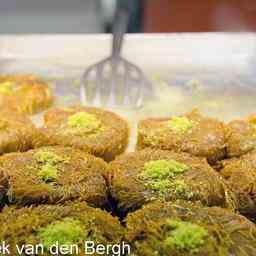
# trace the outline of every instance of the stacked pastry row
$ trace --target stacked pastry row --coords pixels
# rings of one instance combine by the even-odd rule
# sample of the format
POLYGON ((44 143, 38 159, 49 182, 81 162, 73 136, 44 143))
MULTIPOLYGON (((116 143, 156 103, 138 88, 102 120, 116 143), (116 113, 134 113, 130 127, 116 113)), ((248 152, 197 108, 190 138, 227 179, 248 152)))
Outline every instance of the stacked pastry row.
POLYGON ((16 82, 0 84, 0 95, 13 99, 0 111, 0 201, 3 209, 0 215, 0 240, 9 242, 14 254, 15 244, 35 244, 42 242, 45 248, 45 255, 49 254, 50 245, 57 241, 61 244, 78 244, 83 247, 83 240, 92 240, 100 244, 115 244, 124 241, 131 245, 132 255, 239 255, 256 255, 256 226, 240 213, 253 220, 256 214, 256 154, 254 150, 256 145, 256 123, 253 116, 225 124, 215 119, 203 116, 196 111, 180 116, 175 116, 164 119, 150 118, 139 123, 138 130, 137 148, 135 152, 125 153, 129 138, 129 125, 125 120, 114 113, 100 109, 80 106, 53 108, 45 113, 43 127, 37 129, 24 113, 36 112, 38 99, 44 99, 40 106, 48 106, 52 97, 46 84, 41 94, 33 101, 35 94, 29 88, 22 90, 23 95, 17 98, 16 94, 25 84, 16 82), (24 102, 29 103, 34 102, 30 107, 22 108, 24 102))

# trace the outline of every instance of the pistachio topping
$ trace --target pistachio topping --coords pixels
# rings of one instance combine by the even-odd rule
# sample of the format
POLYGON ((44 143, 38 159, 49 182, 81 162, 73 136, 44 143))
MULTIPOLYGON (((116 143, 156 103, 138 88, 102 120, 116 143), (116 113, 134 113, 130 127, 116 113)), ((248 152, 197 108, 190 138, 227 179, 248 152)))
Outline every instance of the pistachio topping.
POLYGON ((13 82, 5 81, 7 82, 1 82, 0 85, 0 92, 1 94, 10 95, 13 91, 13 82))
POLYGON ((168 128, 169 128, 173 131, 181 134, 185 133, 193 127, 193 122, 191 121, 186 117, 172 117, 167 123, 168 128))
POLYGON ((146 185, 152 190, 157 192, 161 195, 165 195, 168 191, 177 192, 177 194, 184 194, 187 188, 184 182, 183 183, 175 181, 174 178, 178 175, 186 172, 189 168, 188 166, 182 163, 178 162, 174 160, 157 160, 153 161, 145 162, 143 171, 139 174, 139 178, 146 182, 146 185))
POLYGON ((67 122, 68 126, 76 130, 77 131, 86 132, 88 133, 97 132, 101 130, 101 121, 97 119, 98 118, 94 115, 89 113, 83 112, 79 112, 70 116, 69 115, 67 122))
POLYGON ((36 153, 35 153, 34 157, 39 165, 40 165, 38 173, 38 176, 45 182, 53 182, 57 180, 58 176, 58 164, 63 163, 68 163, 70 159, 67 157, 60 156, 56 154, 53 152, 45 150, 41 150, 36 153))
POLYGON ((184 164, 174 160, 156 160, 154 161, 150 161, 144 164, 144 170, 142 174, 142 175, 153 179, 164 179, 170 177, 172 177, 177 174, 182 173, 188 170, 189 168, 188 166, 184 164))
POLYGON ((56 180, 58 176, 58 171, 56 167, 49 164, 47 164, 42 166, 38 173, 39 177, 45 182, 52 182, 56 181, 56 180))
POLYGON ((208 235, 208 231, 204 228, 196 224, 195 224, 188 222, 183 221, 179 221, 168 219, 166 223, 166 228, 168 229, 167 233, 167 237, 164 242, 167 248, 173 249, 178 251, 182 253, 186 253, 185 252, 193 254, 193 253, 197 253, 200 249, 205 243, 208 235))
POLYGON ((71 245, 80 241, 83 237, 83 229, 81 226, 81 222, 72 218, 66 218, 62 220, 52 223, 45 227, 40 229, 38 233, 38 236, 42 243, 45 248, 49 250, 50 247, 57 242, 61 245, 71 245))
POLYGON ((160 181, 150 182, 149 187, 154 191, 158 192, 160 194, 158 195, 163 195, 163 196, 170 190, 172 183, 168 180, 158 180, 160 181))
POLYGON ((53 152, 45 150, 42 150, 35 153, 35 158, 38 163, 44 164, 48 164, 55 165, 62 162, 68 162, 69 160, 69 158, 67 157, 63 157, 58 155, 53 152))

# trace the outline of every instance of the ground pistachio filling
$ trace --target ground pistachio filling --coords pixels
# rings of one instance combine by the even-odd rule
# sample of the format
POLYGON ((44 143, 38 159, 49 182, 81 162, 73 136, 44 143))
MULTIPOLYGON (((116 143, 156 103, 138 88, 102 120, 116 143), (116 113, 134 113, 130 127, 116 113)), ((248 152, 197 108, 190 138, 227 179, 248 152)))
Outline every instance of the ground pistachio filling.
POLYGON ((5 81, 7 82, 0 82, 0 92, 1 94, 10 95, 12 94, 14 89, 13 87, 14 83, 9 81, 5 81))
POLYGON ((53 182, 57 180, 58 176, 58 171, 56 167, 48 164, 43 166, 42 166, 38 173, 38 175, 43 181, 47 183, 49 182, 53 182))
POLYGON ((53 152, 45 150, 42 150, 35 153, 34 157, 38 165, 39 164, 40 165, 39 170, 37 174, 43 181, 47 183, 56 181, 58 177, 58 165, 61 163, 68 163, 70 159, 69 157, 65 157, 61 156, 58 155, 53 152))
POLYGON ((157 192, 160 196, 164 196, 168 193, 172 193, 177 197, 184 199, 191 199, 193 196, 193 194, 188 187, 185 182, 181 179, 176 177, 184 173, 189 170, 189 166, 174 160, 167 160, 163 159, 161 160, 155 160, 147 162, 144 164, 142 172, 137 177, 144 182, 145 182, 146 186, 155 192, 157 192))
POLYGON ((197 253, 200 249, 205 243, 208 235, 208 231, 204 228, 196 224, 184 221, 183 221, 168 219, 165 226, 167 235, 165 241, 164 239, 164 244, 167 248, 168 249, 172 250, 176 250, 179 252, 183 253, 187 252, 193 254, 193 253, 197 253))
POLYGON ((67 121, 68 131, 73 134, 96 134, 102 131, 103 130, 102 123, 94 114, 89 113, 82 111, 69 116, 67 121))
POLYGON ((38 232, 38 236, 44 247, 48 250, 49 250, 52 245, 58 242, 59 245, 71 245, 77 243, 82 240, 84 234, 82 225, 79 220, 78 220, 71 218, 66 218, 62 220, 54 222, 39 230, 38 232))
POLYGON ((188 131, 193 127, 193 122, 186 117, 172 117, 167 123, 168 128, 169 128, 173 131, 180 134, 186 133, 188 131))

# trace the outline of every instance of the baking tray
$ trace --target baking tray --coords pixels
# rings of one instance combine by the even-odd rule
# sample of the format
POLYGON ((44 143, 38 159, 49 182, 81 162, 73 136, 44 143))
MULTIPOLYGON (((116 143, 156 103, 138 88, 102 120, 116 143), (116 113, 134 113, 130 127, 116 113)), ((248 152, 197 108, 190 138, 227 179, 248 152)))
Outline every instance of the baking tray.
MULTIPOLYGON (((146 100, 144 106, 138 110, 123 108, 113 110, 130 120, 132 135, 130 150, 134 147, 137 121, 143 118, 151 116, 168 116, 185 112, 195 108, 208 115, 227 121, 231 119, 245 116, 256 111, 256 35, 252 33, 198 33, 170 34, 127 35, 123 49, 123 56, 140 66, 151 79, 154 90, 154 97, 146 100)), ((105 57, 110 53, 111 39, 110 35, 0 35, 0 73, 33 73, 41 76, 50 82, 56 96, 56 105, 68 106, 79 102, 79 80, 84 70, 88 66, 105 57)), ((41 126, 41 114, 33 117, 37 125, 41 126)))

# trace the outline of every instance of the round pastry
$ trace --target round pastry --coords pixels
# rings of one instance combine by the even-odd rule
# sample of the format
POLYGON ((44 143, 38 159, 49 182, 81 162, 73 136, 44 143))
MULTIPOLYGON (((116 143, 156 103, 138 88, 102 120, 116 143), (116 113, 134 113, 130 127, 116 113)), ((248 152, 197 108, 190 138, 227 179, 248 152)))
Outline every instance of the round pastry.
POLYGON ((210 164, 214 164, 225 157, 225 133, 224 124, 215 119, 201 116, 197 111, 191 111, 193 112, 178 117, 155 119, 151 118, 139 122, 138 129, 138 133, 137 148, 140 150, 148 147, 167 150, 172 150, 182 152, 186 152, 196 156, 205 157, 210 164))
POLYGON ((220 174, 223 176, 231 190, 235 193, 238 200, 238 209, 240 212, 248 217, 256 219, 256 152, 254 151, 239 158, 230 159, 223 162, 223 169, 221 169, 220 174))
MULTIPOLYGON (((43 205, 35 207, 28 207, 17 209, 13 207, 5 208, 0 215, 0 223, 1 227, 0 234, 0 240, 8 244, 11 255, 19 255, 17 248, 21 249, 23 245, 30 245, 38 249, 38 254, 32 254, 35 255, 77 255, 81 256, 88 255, 85 250, 92 251, 85 247, 86 243, 94 243, 95 247, 100 244, 105 248, 121 244, 124 233, 123 227, 120 224, 117 219, 113 217, 108 213, 99 209, 92 208, 83 203, 69 203, 55 206, 51 205, 43 205)), ((95 253, 90 253, 90 255, 100 255, 95 253)), ((23 251, 23 255, 28 255, 23 251)), ((111 255, 107 253, 103 255, 111 255)))
POLYGON ((88 202, 91 206, 108 207, 108 201, 107 188, 104 176, 107 170, 107 165, 103 160, 87 154, 79 150, 66 147, 45 147, 22 153, 14 153, 6 154, 0 158, 0 166, 9 177, 9 188, 7 192, 8 203, 20 206, 35 204, 42 204, 47 203, 49 204, 62 203, 68 200, 79 200, 88 202))
POLYGON ((28 117, 15 111, 5 110, 1 110, 0 113, 0 155, 11 152, 15 152, 19 151, 22 152, 41 145, 42 142, 42 138, 41 134, 28 117))
POLYGON ((64 108, 54 108, 45 114, 45 126, 42 130, 45 135, 46 135, 49 145, 56 145, 71 146, 82 150, 86 152, 102 158, 107 161, 113 160, 118 155, 124 152, 128 143, 129 130, 127 122, 125 121, 117 115, 111 112, 96 108, 89 107, 75 106, 76 107, 64 108))
POLYGON ((53 96, 48 84, 39 78, 35 76, 31 75, 0 75, 0 107, 6 107, 17 111, 23 113, 30 114, 34 114, 43 110, 47 108, 52 104, 53 100, 53 96))
POLYGON ((251 151, 255 149, 256 149, 256 115, 253 115, 243 120, 234 120, 229 123, 228 122, 227 129, 226 137, 227 139, 227 155, 229 158, 234 157, 238 157, 251 151))
POLYGON ((132 247, 132 255, 137 256, 156 256, 164 255, 187 256, 205 256, 209 255, 214 256, 252 256, 256 255, 256 226, 244 217, 237 214, 231 211, 217 207, 204 207, 186 202, 165 203, 157 202, 148 205, 137 211, 129 215, 126 221, 127 227, 126 241, 130 243, 132 247))
POLYGON ((178 199, 193 201, 201 201, 203 205, 212 206, 218 206, 232 208, 236 208, 236 201, 234 195, 230 192, 221 176, 210 167, 205 159, 193 157, 186 153, 177 153, 168 151, 147 149, 133 153, 124 154, 110 163, 110 175, 109 179, 111 195, 117 206, 117 210, 122 218, 127 212, 135 210, 139 208, 144 204, 157 199, 168 201, 174 201, 178 199))

